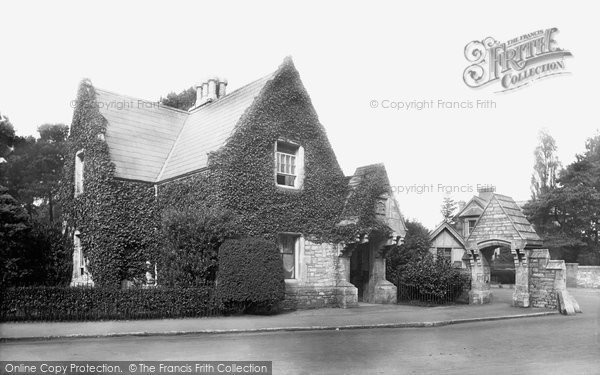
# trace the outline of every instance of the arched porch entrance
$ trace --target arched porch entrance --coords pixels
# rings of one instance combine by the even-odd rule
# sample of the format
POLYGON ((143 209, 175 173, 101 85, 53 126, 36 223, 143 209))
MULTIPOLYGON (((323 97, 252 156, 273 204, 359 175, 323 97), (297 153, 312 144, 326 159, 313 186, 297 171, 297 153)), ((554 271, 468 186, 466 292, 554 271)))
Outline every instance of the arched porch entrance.
POLYGON ((515 275, 515 285, 512 300, 513 306, 524 307, 529 307, 529 272, 528 253, 529 249, 521 248, 510 241, 503 239, 490 239, 476 243, 476 249, 470 249, 469 266, 471 273, 471 290, 469 293, 469 303, 474 304, 482 304, 492 302, 491 279, 491 268, 492 258, 496 249, 509 249, 513 256, 515 275))

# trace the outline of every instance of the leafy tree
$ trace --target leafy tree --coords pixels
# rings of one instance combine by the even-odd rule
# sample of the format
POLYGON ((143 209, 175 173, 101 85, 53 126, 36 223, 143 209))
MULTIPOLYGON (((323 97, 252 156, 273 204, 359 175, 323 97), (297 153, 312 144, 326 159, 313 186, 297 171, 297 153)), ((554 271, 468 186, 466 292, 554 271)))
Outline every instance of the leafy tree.
POLYGON ((25 204, 31 216, 35 213, 35 205, 47 205, 48 221, 53 222, 55 215, 55 198, 62 173, 65 151, 65 143, 68 132, 68 126, 61 124, 44 124, 37 129, 40 134, 40 139, 18 137, 14 137, 14 150, 7 158, 7 162, 3 169, 3 175, 2 182, 9 188, 9 192, 17 199, 25 204))
POLYGON ((600 248, 598 235, 600 218, 600 133, 594 137, 587 140, 585 153, 577 156, 575 161, 560 172, 560 176, 555 187, 551 187, 529 202, 524 208, 526 215, 535 226, 537 231, 542 234, 545 244, 550 250, 553 256, 573 262, 577 261, 589 264, 600 264, 600 248))
POLYGON ((449 194, 448 194, 443 198, 443 202, 441 208, 441 213, 445 222, 452 223, 454 215, 454 211, 455 212, 457 207, 457 203, 453 200, 449 194))
POLYGON ((534 199, 541 194, 547 192, 557 186, 556 185, 558 175, 557 172, 560 167, 560 163, 556 154, 557 150, 556 142, 546 129, 539 130, 538 137, 539 143, 534 152, 535 161, 534 166, 534 171, 531 178, 531 187, 532 199, 534 199))
POLYGON ((7 188, 0 186, 0 286, 5 286, 20 283, 30 275, 27 254, 27 245, 31 228, 31 223, 27 211, 9 194, 7 188))
POLYGON ((184 90, 178 94, 174 92, 169 93, 166 98, 161 98, 160 100, 161 104, 186 111, 193 107, 196 101, 196 91, 194 87, 191 87, 185 90, 184 90))
POLYGON ((12 148, 15 136, 14 128, 9 119, 5 115, 0 114, 0 157, 7 157, 12 148))
POLYGON ((429 230, 419 222, 407 220, 406 222, 407 232, 404 243, 391 249, 386 255, 386 275, 388 280, 395 283, 404 271, 409 263, 427 257, 431 256, 429 251, 431 243, 429 235, 429 230))

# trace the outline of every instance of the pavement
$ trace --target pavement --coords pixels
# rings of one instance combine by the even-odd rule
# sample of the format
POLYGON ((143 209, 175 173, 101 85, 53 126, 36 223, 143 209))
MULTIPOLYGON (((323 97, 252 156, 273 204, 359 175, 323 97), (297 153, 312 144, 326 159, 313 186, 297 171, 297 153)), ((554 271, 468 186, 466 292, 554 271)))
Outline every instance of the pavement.
POLYGON ((291 311, 272 316, 255 316, 251 315, 199 318, 104 321, 66 322, 9 322, 0 324, 0 341, 29 340, 42 340, 58 338, 76 338, 169 335, 263 332, 290 331, 336 330, 379 328, 399 328, 432 327, 464 323, 535 317, 558 314, 556 310, 529 308, 519 308, 510 306, 512 289, 495 289, 493 303, 484 305, 455 305, 428 307, 405 305, 385 305, 360 303, 358 307, 345 309, 333 308, 291 311))

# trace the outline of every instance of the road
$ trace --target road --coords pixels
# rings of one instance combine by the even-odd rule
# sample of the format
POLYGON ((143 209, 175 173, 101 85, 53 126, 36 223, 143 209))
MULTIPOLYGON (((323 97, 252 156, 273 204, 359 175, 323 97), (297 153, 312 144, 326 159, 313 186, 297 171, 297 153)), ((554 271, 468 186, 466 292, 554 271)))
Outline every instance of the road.
POLYGON ((333 331, 289 332, 258 334, 236 334, 78 339, 4 343, 0 345, 0 359, 5 360, 202 360, 273 360, 273 374, 420 374, 433 373, 458 374, 600 374, 600 291, 588 291, 575 293, 585 313, 573 317, 553 316, 464 324, 433 328, 395 329, 376 329, 333 331))

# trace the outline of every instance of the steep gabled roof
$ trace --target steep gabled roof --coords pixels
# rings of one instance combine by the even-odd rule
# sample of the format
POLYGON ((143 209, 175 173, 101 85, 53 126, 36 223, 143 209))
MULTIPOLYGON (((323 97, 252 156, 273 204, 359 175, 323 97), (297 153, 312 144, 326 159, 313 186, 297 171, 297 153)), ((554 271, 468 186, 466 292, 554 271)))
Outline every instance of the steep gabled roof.
POLYGON ((475 227, 466 240, 467 246, 471 249, 486 241, 499 240, 510 242, 519 247, 541 247, 542 241, 515 201, 510 197, 494 193, 477 222, 475 227))
POLYGON ((238 89, 215 101, 204 105, 190 112, 183 111, 166 106, 96 88, 96 98, 101 115, 108 121, 106 138, 112 162, 116 165, 115 176, 119 178, 144 181, 155 183, 206 168, 208 160, 208 154, 219 149, 233 132, 241 117, 252 104, 267 82, 275 76, 281 66, 277 71, 238 89))
POLYGON ((478 196, 473 196, 464 207, 455 217, 479 216, 480 216, 487 203, 484 199, 478 196))
POLYGON ((451 226, 448 222, 444 221, 433 231, 431 232, 429 237, 431 241, 435 240, 435 238, 441 234, 445 230, 449 232, 464 248, 465 244, 465 241, 463 237, 457 232, 455 228, 451 226))
POLYGON ((99 110, 108 123, 105 139, 109 147, 111 158, 116 167, 115 173, 116 177, 145 181, 155 181, 159 174, 178 135, 181 130, 188 115, 187 112, 150 102, 114 93, 101 89, 96 88, 96 99, 99 110))
POLYGON ((272 73, 247 85, 213 102, 203 106, 191 112, 177 140, 158 180, 165 180, 207 167, 208 153, 215 151, 225 144, 227 139, 232 133, 244 112, 249 108, 268 81, 274 77, 275 73, 272 73))
MULTIPOLYGON (((366 191, 370 188, 368 182, 370 178, 382 178, 387 190, 383 196, 378 196, 386 199, 387 204, 385 222, 396 236, 405 237, 407 229, 401 214, 397 203, 391 192, 390 184, 384 164, 379 163, 356 168, 355 172, 348 181, 349 192, 345 202, 339 225, 355 224, 359 222, 361 215, 367 214, 364 212, 360 212, 359 209, 360 204, 357 200, 367 199, 367 201, 372 200, 364 195, 371 195, 375 192, 366 191)), ((368 209, 375 210, 375 206, 368 209)))

